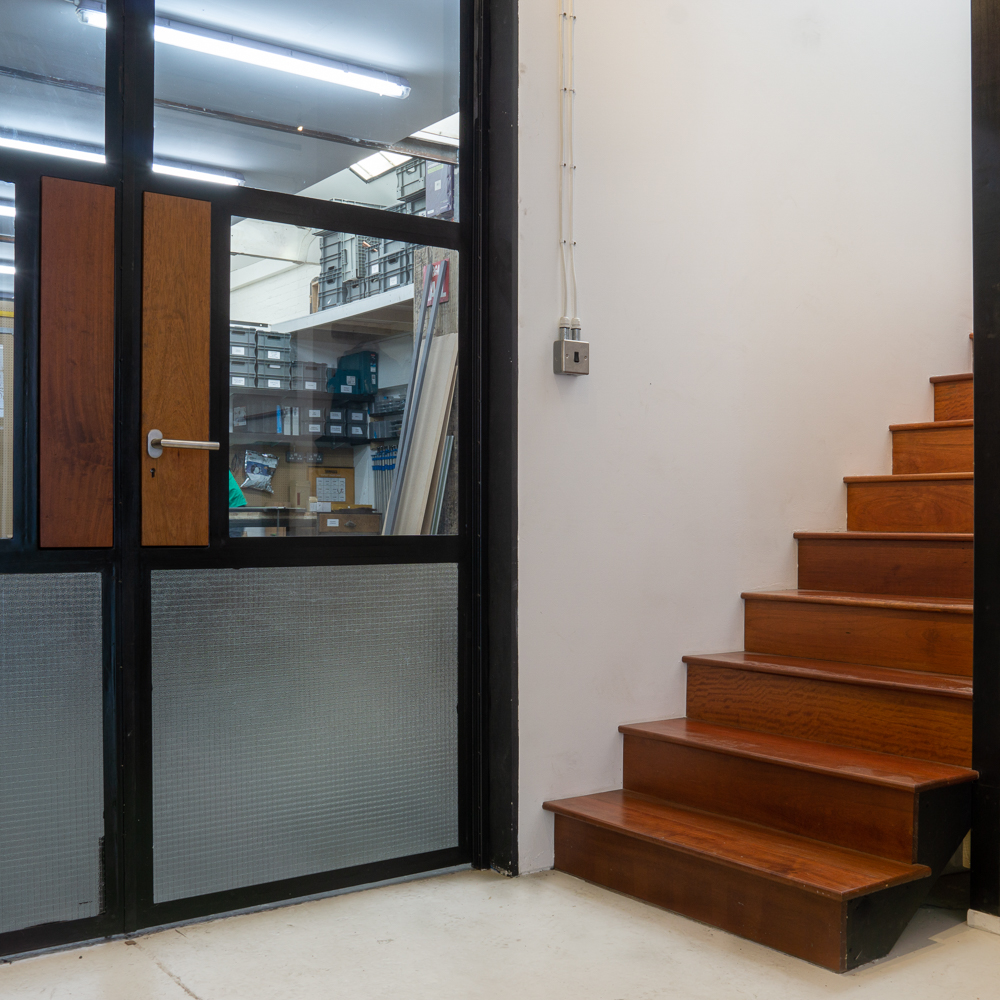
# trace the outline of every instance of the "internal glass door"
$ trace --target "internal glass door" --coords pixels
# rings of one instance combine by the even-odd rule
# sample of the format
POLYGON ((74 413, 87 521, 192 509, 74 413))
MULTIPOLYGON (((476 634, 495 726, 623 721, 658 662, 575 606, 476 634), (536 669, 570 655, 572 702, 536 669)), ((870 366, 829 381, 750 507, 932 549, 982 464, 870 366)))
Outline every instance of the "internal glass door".
POLYGON ((471 192, 460 187, 459 161, 468 127, 471 3, 431 0, 382 7, 311 0, 278 11, 268 2, 14 0, 0 44, 0 752, 0 955, 469 863, 474 860, 473 665, 475 658, 475 436, 467 433, 476 391, 470 301, 471 192))

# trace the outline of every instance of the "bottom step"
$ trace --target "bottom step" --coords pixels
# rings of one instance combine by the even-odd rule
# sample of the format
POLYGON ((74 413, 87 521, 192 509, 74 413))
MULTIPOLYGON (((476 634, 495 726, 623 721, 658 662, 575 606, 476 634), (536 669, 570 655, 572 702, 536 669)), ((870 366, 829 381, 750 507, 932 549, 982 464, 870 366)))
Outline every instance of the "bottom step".
POLYGON ((678 807, 651 797, 622 790, 545 803, 545 808, 555 813, 555 869, 642 899, 841 973, 885 955, 893 946, 933 881, 929 867, 883 859, 732 819, 678 807))

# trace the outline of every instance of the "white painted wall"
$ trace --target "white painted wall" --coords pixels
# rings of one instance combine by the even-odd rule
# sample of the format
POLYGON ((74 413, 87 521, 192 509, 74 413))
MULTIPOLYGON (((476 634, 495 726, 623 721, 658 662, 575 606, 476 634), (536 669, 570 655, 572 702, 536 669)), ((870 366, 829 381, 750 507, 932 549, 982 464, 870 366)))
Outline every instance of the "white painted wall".
POLYGON ((552 865, 551 816, 540 809, 543 799, 618 787, 621 775, 619 723, 684 714, 683 653, 741 649, 741 590, 795 586, 794 530, 845 528, 844 474, 889 472, 889 423, 932 418, 929 376, 969 370, 971 309, 969 66, 968 4, 944 0, 577 0, 577 230, 581 319, 592 348, 592 375, 576 379, 551 374, 551 347, 560 310, 558 266, 558 0, 525 0, 520 6, 520 612, 520 864, 525 871, 552 865))

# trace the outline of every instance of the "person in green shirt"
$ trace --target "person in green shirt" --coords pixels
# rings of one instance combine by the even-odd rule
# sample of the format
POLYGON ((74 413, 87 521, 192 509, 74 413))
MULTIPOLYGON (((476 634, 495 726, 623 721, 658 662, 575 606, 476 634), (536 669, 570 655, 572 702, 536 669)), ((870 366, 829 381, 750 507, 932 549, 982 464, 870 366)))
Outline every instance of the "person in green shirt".
POLYGON ((229 508, 237 508, 247 506, 247 501, 234 476, 231 470, 229 472, 229 508))

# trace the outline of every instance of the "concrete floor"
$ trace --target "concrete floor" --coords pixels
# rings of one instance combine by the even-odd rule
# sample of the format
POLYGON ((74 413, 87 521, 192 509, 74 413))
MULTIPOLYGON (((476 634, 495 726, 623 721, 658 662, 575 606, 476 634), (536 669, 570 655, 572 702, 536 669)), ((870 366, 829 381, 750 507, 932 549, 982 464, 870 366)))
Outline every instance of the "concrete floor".
POLYGON ((494 874, 467 871, 188 926, 0 965, 0 997, 89 1000, 322 1000, 339 997, 354 1000, 514 1000, 628 1000, 748 998, 802 1000, 823 997, 994 1000, 1000 995, 1000 936, 969 928, 954 911, 922 909, 889 957, 842 977, 703 925, 551 871, 509 880, 494 874))

